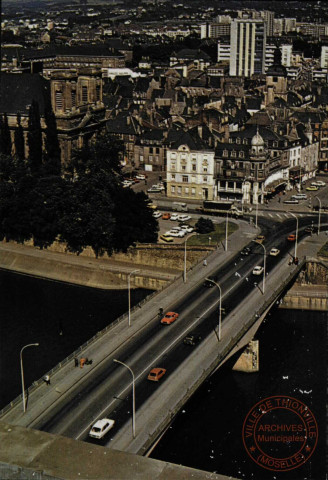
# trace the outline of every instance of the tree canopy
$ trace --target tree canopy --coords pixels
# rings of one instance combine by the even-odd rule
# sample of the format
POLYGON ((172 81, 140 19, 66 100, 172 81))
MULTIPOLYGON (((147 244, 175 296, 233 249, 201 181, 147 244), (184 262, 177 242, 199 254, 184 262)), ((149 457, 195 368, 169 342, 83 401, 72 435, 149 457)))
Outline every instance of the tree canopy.
MULTIPOLYGON (((0 154, 0 238, 22 242, 32 239, 35 246, 47 249, 57 238, 66 243, 68 250, 80 254, 88 245, 93 249, 97 257, 107 252, 110 256, 114 251, 126 251, 128 247, 138 242, 157 242, 158 224, 148 206, 148 197, 143 193, 135 193, 132 189, 123 189, 121 168, 119 157, 121 144, 107 134, 98 136, 95 142, 74 153, 65 175, 59 175, 58 168, 44 168, 32 168, 31 161, 0 154)), ((57 158, 55 149, 53 159, 57 158)), ((53 167, 56 162, 49 162, 53 167)))

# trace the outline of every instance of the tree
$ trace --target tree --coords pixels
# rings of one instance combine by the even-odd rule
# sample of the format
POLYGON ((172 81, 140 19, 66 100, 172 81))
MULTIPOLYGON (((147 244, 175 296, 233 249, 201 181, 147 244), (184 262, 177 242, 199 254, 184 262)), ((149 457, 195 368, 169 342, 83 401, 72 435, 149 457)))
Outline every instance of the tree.
POLYGON ((0 117, 0 153, 4 154, 5 155, 11 155, 12 149, 12 145, 10 131, 8 123, 8 118, 6 113, 5 112, 4 117, 4 118, 0 117))
POLYGON ((33 100, 29 110, 28 131, 28 138, 29 156, 28 161, 31 172, 33 175, 40 174, 42 165, 42 135, 40 118, 39 107, 38 103, 34 100, 33 100))
POLYGON ((46 125, 45 136, 45 147, 44 166, 44 170, 45 174, 50 175, 60 175, 61 171, 61 153, 58 139, 57 130, 57 125, 55 116, 51 106, 50 102, 47 102, 45 109, 45 121, 46 125))
POLYGON ((204 234, 210 233, 214 231, 214 225, 211 219, 207 219, 202 217, 200 217, 195 225, 195 230, 196 228, 197 233, 204 234))
POLYGON ((18 125, 15 131, 14 136, 15 153, 17 158, 20 160, 24 160, 25 158, 25 145, 23 128, 21 124, 21 117, 19 113, 18 113, 17 117, 17 121, 18 125))

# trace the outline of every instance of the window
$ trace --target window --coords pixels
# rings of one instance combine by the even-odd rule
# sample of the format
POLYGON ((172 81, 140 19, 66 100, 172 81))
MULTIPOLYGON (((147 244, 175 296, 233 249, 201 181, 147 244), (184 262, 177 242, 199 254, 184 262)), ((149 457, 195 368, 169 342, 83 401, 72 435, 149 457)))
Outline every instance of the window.
POLYGON ((152 155, 153 151, 153 147, 150 147, 149 149, 149 153, 151 153, 152 155))
POLYGON ((196 164, 192 164, 192 171, 196 171, 196 164))
POLYGON ((160 150, 157 146, 156 150, 156 154, 159 154, 160 152, 160 150))
POLYGON ((191 195, 194 196, 196 195, 196 188, 191 188, 191 195))
POLYGON ((175 180, 175 174, 171 174, 171 179, 174 180, 175 180))
POLYGON ((225 150, 223 152, 223 157, 228 157, 228 152, 229 151, 225 150))
POLYGON ((97 85, 96 88, 96 100, 99 101, 100 101, 100 85, 97 85))
POLYGON ((55 97, 56 109, 60 110, 63 109, 63 96, 61 91, 56 91, 55 93, 55 97))
POLYGON ((153 156, 151 155, 149 155, 149 161, 152 162, 153 160, 153 156))
POLYGON ((71 92, 71 105, 72 107, 76 107, 76 92, 77 91, 73 90, 71 92))
POLYGON ((171 166, 171 170, 175 170, 176 168, 176 163, 172 163, 171 166))
POLYGON ((185 194, 189 194, 189 187, 185 187, 185 194))
POLYGON ((171 186, 171 193, 175 193, 175 186, 171 186))
POLYGON ((86 86, 82 86, 82 103, 87 103, 88 101, 88 87, 86 86))
POLYGON ((183 183, 188 183, 188 176, 187 175, 183 175, 182 178, 183 183))
POLYGON ((244 152, 242 151, 239 152, 239 157, 242 158, 244 158, 244 152))
POLYGON ((231 153, 231 157, 236 157, 236 152, 234 149, 231 153))
POLYGON ((182 171, 186 171, 186 165, 182 165, 181 167, 182 171))
POLYGON ((182 189, 181 185, 180 187, 179 185, 177 188, 177 192, 180 196, 181 195, 182 189))
POLYGON ((206 177, 205 175, 203 178, 203 183, 207 183, 208 179, 207 175, 206 177))

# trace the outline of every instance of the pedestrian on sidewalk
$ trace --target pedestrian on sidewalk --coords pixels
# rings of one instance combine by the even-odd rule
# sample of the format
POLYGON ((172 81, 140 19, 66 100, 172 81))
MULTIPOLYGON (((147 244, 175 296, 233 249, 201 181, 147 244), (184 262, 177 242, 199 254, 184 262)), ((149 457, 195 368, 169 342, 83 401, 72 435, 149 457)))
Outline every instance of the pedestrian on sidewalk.
POLYGON ((43 379, 44 381, 47 385, 48 387, 50 384, 50 379, 49 375, 45 375, 45 377, 43 379))
POLYGON ((74 361, 74 366, 77 367, 78 367, 78 360, 75 356, 74 361))
POLYGON ((205 259, 204 258, 203 265, 204 266, 206 267, 207 265, 207 260, 205 259))

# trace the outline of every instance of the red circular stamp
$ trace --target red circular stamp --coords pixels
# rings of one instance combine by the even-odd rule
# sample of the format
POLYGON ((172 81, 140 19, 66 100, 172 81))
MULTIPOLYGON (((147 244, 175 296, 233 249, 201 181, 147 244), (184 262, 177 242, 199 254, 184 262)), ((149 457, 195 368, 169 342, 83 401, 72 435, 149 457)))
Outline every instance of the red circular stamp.
POLYGON ((310 409, 301 401, 292 397, 283 395, 278 395, 263 399, 259 402, 248 412, 243 425, 242 435, 244 445, 248 454, 259 466, 272 471, 288 471, 302 466, 312 455, 316 447, 318 439, 318 429, 316 420, 310 409))

